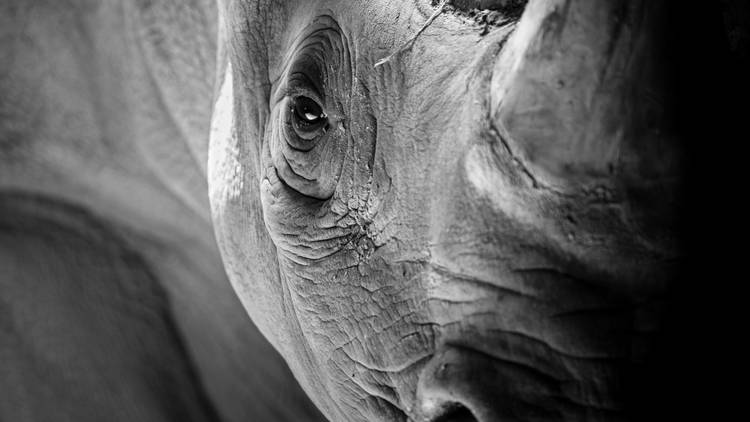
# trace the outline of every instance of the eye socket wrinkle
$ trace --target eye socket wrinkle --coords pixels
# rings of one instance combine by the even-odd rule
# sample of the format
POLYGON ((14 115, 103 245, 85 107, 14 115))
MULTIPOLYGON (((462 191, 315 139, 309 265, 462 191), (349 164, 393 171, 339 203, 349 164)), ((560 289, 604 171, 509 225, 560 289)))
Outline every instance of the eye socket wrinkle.
POLYGON ((324 93, 322 80, 322 76, 317 67, 318 66, 296 65, 287 78, 287 88, 286 96, 293 96, 294 94, 299 92, 304 93, 312 91, 315 95, 313 96, 307 95, 322 103, 324 98, 323 92, 324 93))
POLYGON ((285 177, 285 183, 292 189, 303 195, 320 199, 330 197, 336 188, 343 166, 348 137, 340 124, 347 112, 351 82, 351 60, 347 39, 334 19, 328 15, 313 20, 310 25, 302 30, 284 55, 284 66, 272 102, 272 115, 268 145, 272 146, 271 157, 274 165, 285 177))

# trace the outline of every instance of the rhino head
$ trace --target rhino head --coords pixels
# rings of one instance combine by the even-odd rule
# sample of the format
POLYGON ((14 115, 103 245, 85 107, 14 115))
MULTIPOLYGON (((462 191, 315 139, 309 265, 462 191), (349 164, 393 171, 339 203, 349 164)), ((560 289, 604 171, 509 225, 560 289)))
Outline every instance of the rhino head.
POLYGON ((288 362, 302 386, 329 418, 336 420, 616 420, 626 416, 628 375, 648 354, 680 250, 673 221, 679 198, 683 152, 672 124, 666 37, 662 34, 668 9, 662 1, 537 0, 523 1, 270 1, 226 0, 220 10, 220 74, 213 117, 208 170, 213 222, 228 275, 251 317, 288 362))

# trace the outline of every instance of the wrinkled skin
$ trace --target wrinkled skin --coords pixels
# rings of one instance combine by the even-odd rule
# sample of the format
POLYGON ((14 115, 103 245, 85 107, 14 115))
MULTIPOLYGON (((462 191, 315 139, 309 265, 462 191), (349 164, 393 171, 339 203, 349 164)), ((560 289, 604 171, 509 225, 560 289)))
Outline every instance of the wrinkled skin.
POLYGON ((221 7, 219 85, 209 150, 208 179, 214 226, 228 274, 249 314, 288 362, 307 393, 331 420, 435 420, 443 416, 464 420, 620 420, 629 417, 626 388, 630 375, 647 356, 659 329, 662 300, 680 255, 674 224, 683 152, 673 130, 663 27, 669 9, 664 1, 530 0, 519 19, 500 2, 460 2, 498 9, 507 19, 486 28, 452 8, 439 15, 407 48, 382 65, 374 66, 409 40, 436 9, 429 1, 227 1, 221 7), (305 139, 299 132, 299 97, 311 98, 318 106, 310 116, 326 118, 326 128, 305 139))
POLYGON ((286 365, 250 321, 227 280, 214 238, 210 217, 205 171, 216 57, 217 8, 213 1, 162 0, 158 1, 0 0, 0 421, 173 421, 322 420, 319 413, 302 392, 286 365))
POLYGON ((641 388, 636 374, 660 336, 665 297, 682 253, 674 225, 682 179, 683 143, 674 132, 665 21, 678 2, 610 0, 455 1, 410 42, 437 9, 430 1, 222 0, 109 2, 0 0, 0 44, 4 59, 0 74, 0 387, 0 420, 311 420, 318 418, 281 361, 246 318, 245 310, 289 365, 306 393, 330 420, 622 420, 632 416, 629 390, 641 388), (473 7, 496 9, 490 26, 462 12, 473 7))

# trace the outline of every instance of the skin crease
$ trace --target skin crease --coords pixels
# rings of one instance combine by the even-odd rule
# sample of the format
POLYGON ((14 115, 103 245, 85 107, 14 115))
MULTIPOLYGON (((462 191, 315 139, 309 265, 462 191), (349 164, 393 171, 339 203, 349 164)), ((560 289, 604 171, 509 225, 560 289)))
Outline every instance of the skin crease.
MULTIPOLYGON (((414 41, 410 41, 437 8, 428 1, 331 1, 177 0, 109 2, 0 0, 0 6, 0 236, 0 331, 0 389, 0 420, 185 420, 320 420, 306 393, 330 420, 622 420, 631 417, 630 391, 643 385, 637 375, 658 337, 664 299, 681 252, 673 228, 683 163, 679 140, 673 133, 663 22, 677 2, 568 0, 530 0, 519 20, 501 18, 487 26, 450 5, 414 41), (329 121, 320 143, 295 140, 289 120, 295 94, 318 100, 329 121), (374 64, 404 46, 404 50, 380 67, 374 64), (293 375, 263 336, 282 354, 293 375)), ((501 7, 502 1, 478 1, 479 6, 501 7)))
POLYGON ((0 275, 0 421, 322 420, 321 416, 297 384, 286 365, 251 322, 227 280, 213 234, 208 202, 205 170, 215 68, 218 15, 214 1, 176 1, 1 0, 0 5, 0 275))
POLYGON ((479 420, 620 420, 629 418, 628 387, 659 329, 662 300, 680 254, 672 223, 680 184, 681 150, 672 131, 661 28, 666 2, 530 1, 519 20, 507 22, 480 36, 482 27, 451 8, 440 16, 403 52, 382 66, 373 65, 409 40, 435 10, 428 2, 352 1, 277 2, 225 1, 221 8, 220 44, 225 46, 209 151, 209 191, 215 230, 230 279, 254 321, 285 358, 305 390, 330 420, 432 420, 452 410, 479 420), (311 150, 300 151, 288 129, 290 103, 300 90, 313 93, 330 120, 330 129, 311 150))

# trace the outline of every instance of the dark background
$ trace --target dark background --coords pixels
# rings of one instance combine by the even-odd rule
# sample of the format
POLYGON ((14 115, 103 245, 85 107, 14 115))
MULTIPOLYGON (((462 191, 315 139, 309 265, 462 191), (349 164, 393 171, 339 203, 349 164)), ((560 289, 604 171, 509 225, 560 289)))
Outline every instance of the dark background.
POLYGON ((687 257, 674 284, 666 317, 666 329, 657 353, 637 377, 643 382, 634 391, 637 420, 671 421, 686 420, 733 420, 743 413, 748 402, 745 366, 743 362, 748 356, 740 345, 747 340, 750 304, 748 268, 750 261, 747 232, 748 207, 750 192, 746 182, 750 168, 749 127, 750 73, 750 6, 747 0, 701 1, 675 2, 675 13, 668 29, 673 49, 672 61, 675 87, 678 93, 677 113, 679 130, 685 139, 688 155, 687 175, 679 224, 687 257))

